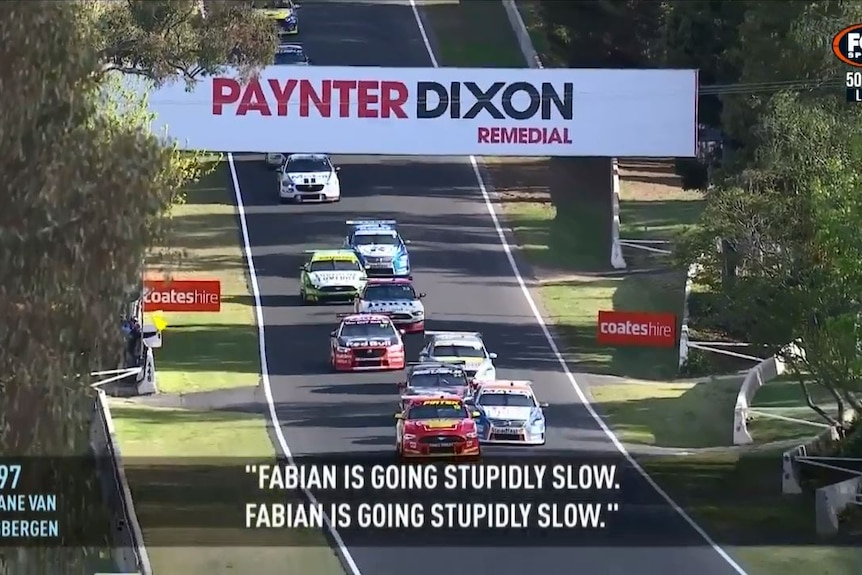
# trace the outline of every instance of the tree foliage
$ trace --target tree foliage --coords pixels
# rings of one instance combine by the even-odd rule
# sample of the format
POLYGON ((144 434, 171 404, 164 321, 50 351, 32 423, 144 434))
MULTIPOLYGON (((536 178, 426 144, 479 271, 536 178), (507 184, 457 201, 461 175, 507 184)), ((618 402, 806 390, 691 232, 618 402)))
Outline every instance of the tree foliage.
MULTIPOLYGON (((200 16, 196 1, 158 0, 142 2, 0 2, 0 42, 5 64, 0 69, 4 104, 0 112, 0 184, 6 196, 0 216, 0 357, 0 449, 6 456, 87 456, 89 448, 88 432, 94 399, 89 372, 117 367, 123 344, 117 320, 130 286, 139 282, 145 256, 153 246, 163 245, 170 226, 170 207, 181 200, 181 186, 200 175, 202 168, 198 155, 181 152, 148 130, 148 114, 141 98, 125 90, 110 70, 145 75, 160 82, 180 72, 189 80, 197 74, 215 72, 225 62, 251 67, 269 63, 274 51, 271 24, 264 25, 242 4, 212 2, 206 18, 200 16)), ((65 490, 61 495, 65 525, 90 525, 94 517, 92 483, 82 471, 74 478, 57 476, 46 473, 44 491, 65 490)), ((52 551, 22 550, 3 561, 15 560, 15 573, 80 572, 88 550, 71 547, 52 551)))
POLYGON ((224 0, 202 2, 198 0, 130 0, 118 2, 103 2, 88 13, 95 43, 102 61, 107 64, 106 70, 116 70, 124 73, 143 75, 160 83, 179 74, 190 82, 203 74, 214 75, 228 63, 247 72, 271 61, 278 42, 278 36, 271 20, 249 9, 250 3, 224 0))
MULTIPOLYGON (((860 110, 843 102, 842 95, 819 88, 823 83, 842 78, 846 68, 831 54, 830 43, 835 33, 850 23, 862 21, 862 3, 837 0, 793 0, 779 4, 767 0, 646 2, 605 0, 566 3, 539 1, 552 47, 559 58, 574 66, 683 67, 699 68, 701 84, 718 88, 699 99, 699 122, 721 129, 727 142, 721 167, 715 173, 700 226, 681 237, 676 250, 680 263, 701 263, 700 281, 718 298, 711 323, 776 353, 795 340, 801 353, 787 353, 791 368, 829 390, 841 409, 859 411, 860 345, 862 262, 862 196, 857 168, 862 162, 862 140, 850 129, 862 120, 860 110)), ((822 417, 837 424, 830 415, 820 409, 822 417)))

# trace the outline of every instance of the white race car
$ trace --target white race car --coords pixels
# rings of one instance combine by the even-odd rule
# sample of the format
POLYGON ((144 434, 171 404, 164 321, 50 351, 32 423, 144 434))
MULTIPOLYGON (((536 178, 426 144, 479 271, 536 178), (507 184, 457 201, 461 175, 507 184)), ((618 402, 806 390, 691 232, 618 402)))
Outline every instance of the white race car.
POLYGON ((420 353, 419 360, 423 362, 430 361, 444 363, 455 363, 463 366, 468 378, 475 384, 496 380, 496 371, 493 361, 498 356, 486 350, 481 334, 474 332, 426 331, 426 344, 420 353))
POLYGON ((537 401, 530 381, 494 381, 481 384, 472 399, 472 403, 481 414, 477 421, 479 439, 481 443, 543 445, 546 441, 546 425, 543 409, 548 405, 537 401))
POLYGON ((279 200, 283 202, 290 201, 298 203, 309 202, 336 202, 340 200, 340 182, 338 174, 339 168, 335 167, 328 156, 324 154, 290 154, 286 159, 283 166, 278 169, 278 188, 279 200))

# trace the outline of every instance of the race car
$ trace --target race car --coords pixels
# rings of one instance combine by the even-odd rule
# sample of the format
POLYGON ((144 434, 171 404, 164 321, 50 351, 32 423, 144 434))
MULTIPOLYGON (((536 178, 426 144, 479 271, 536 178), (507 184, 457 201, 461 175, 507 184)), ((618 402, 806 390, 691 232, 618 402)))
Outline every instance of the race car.
POLYGON ((352 250, 338 249, 307 250, 306 252, 311 254, 310 258, 300 269, 300 299, 303 304, 331 301, 344 301, 348 302, 354 299, 364 286, 367 278, 364 270, 358 258, 352 250))
POLYGON ((340 181, 338 176, 339 168, 335 167, 328 156, 324 154, 290 154, 278 169, 278 194, 280 202, 290 201, 298 203, 309 202, 340 202, 340 181))
POLYGON ((274 59, 274 65, 292 65, 307 66, 311 64, 310 60, 304 51, 303 47, 298 44, 284 44, 277 47, 274 59))
POLYGON ((298 34, 299 30, 298 21, 298 4, 293 0, 253 0, 252 5, 252 9, 258 11, 268 18, 274 21, 280 36, 285 35, 293 35, 298 34))
POLYGON ((402 239, 396 228, 397 222, 393 220, 349 220, 345 222, 350 228, 344 242, 345 247, 349 247, 355 250, 362 260, 369 276, 398 277, 410 277, 410 261, 406 246, 409 242, 402 239))
POLYGON ((537 401, 530 381, 493 381, 481 385, 475 393, 471 403, 481 414, 477 422, 479 438, 482 443, 540 445, 546 444, 546 427, 543 409, 548 405, 537 401))
POLYGON ((395 324, 409 333, 423 332, 425 327, 425 316, 424 307, 421 300, 427 294, 415 292, 412 281, 406 278, 372 278, 368 282, 355 301, 354 308, 357 313, 379 313, 388 314, 395 324))
POLYGON ((492 381, 496 379, 496 371, 493 361, 498 356, 486 350, 481 334, 477 332, 426 331, 426 343, 419 355, 419 361, 430 361, 463 365, 468 378, 474 384, 486 381, 492 381))
POLYGON ((403 459, 445 457, 466 458, 478 460, 480 456, 480 446, 475 418, 480 415, 478 411, 470 411, 461 398, 442 394, 437 396, 415 397, 410 399, 399 413, 395 413, 396 425, 396 453, 403 459))
POLYGON ((339 327, 330 334, 331 340, 330 362, 333 371, 395 370, 405 369, 404 345, 399 331, 388 316, 372 314, 340 314, 341 321, 339 327))
POLYGON ((422 363, 416 362, 407 365, 406 379, 398 384, 402 406, 413 397, 441 393, 453 395, 462 399, 467 398, 472 394, 472 388, 462 367, 457 365, 430 362, 422 363))

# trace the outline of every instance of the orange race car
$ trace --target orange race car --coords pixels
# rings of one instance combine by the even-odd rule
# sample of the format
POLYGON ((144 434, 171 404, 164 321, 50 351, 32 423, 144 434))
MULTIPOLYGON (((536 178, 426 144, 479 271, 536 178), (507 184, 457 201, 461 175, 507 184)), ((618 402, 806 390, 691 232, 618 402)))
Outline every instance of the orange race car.
POLYGON ((466 458, 478 460, 480 456, 480 446, 475 418, 480 415, 478 411, 471 411, 460 397, 440 394, 435 396, 414 396, 405 401, 402 411, 396 414, 396 451, 401 458, 428 458, 445 457, 466 458))

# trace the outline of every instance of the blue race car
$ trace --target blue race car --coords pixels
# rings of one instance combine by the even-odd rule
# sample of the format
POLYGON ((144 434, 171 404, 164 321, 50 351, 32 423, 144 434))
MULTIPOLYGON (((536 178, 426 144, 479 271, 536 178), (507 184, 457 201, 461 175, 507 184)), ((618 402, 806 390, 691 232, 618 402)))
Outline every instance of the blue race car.
POLYGON ((406 246, 409 242, 402 239, 396 228, 397 222, 393 220, 348 220, 349 231, 344 242, 345 247, 349 247, 355 251, 361 260, 366 271, 368 277, 410 277, 411 271, 409 256, 406 246))

